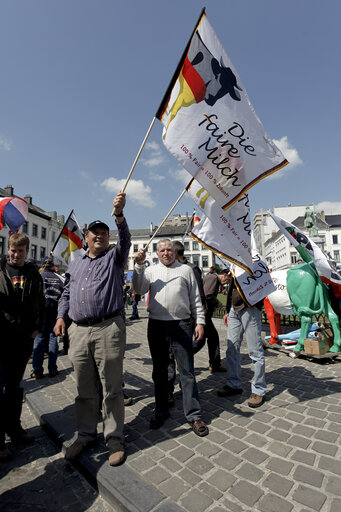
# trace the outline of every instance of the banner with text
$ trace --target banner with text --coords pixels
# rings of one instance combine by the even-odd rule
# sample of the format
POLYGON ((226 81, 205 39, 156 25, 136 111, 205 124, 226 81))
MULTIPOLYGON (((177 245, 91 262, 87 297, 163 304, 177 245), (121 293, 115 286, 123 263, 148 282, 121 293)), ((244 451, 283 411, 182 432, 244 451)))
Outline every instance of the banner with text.
POLYGON ((196 225, 192 231, 191 235, 204 245, 222 257, 238 265, 245 270, 251 273, 252 260, 251 247, 251 226, 248 197, 244 195, 230 208, 226 211, 223 210, 198 181, 192 180, 187 188, 188 194, 198 207, 202 209, 205 214, 200 223, 196 225))
POLYGON ((163 140, 166 147, 191 175, 196 178, 218 203, 222 208, 227 209, 251 187, 264 178, 288 164, 284 156, 265 131, 251 103, 244 87, 232 63, 216 35, 205 14, 203 14, 190 41, 188 50, 184 57, 180 71, 170 94, 161 105, 156 116, 164 123, 163 140))
POLYGON ((273 282, 267 265, 257 250, 252 249, 252 275, 250 275, 246 272, 243 272, 239 267, 234 267, 233 272, 237 288, 246 303, 252 306, 263 299, 271 293, 277 290, 273 282))

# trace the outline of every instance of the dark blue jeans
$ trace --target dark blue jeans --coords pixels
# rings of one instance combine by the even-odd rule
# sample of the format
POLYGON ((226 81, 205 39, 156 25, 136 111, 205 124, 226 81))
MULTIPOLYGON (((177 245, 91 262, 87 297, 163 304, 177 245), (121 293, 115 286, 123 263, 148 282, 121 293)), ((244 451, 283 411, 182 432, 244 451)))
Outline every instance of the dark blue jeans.
POLYGON ((43 365, 45 349, 48 347, 48 369, 51 374, 57 370, 57 365, 56 363, 58 355, 58 341, 56 336, 53 331, 56 321, 55 317, 54 319, 47 319, 43 325, 41 331, 34 340, 33 357, 33 369, 36 374, 44 374, 43 365))
POLYGON ((155 409, 156 415, 166 415, 168 411, 168 374, 169 352, 171 348, 178 366, 178 370, 182 388, 183 398, 183 407, 185 416, 188 421, 193 421, 201 418, 201 411, 197 386, 194 373, 192 338, 192 328, 190 320, 168 321, 162 321, 149 319, 148 328, 148 340, 153 363, 153 370, 152 377, 154 382, 155 392, 155 409))

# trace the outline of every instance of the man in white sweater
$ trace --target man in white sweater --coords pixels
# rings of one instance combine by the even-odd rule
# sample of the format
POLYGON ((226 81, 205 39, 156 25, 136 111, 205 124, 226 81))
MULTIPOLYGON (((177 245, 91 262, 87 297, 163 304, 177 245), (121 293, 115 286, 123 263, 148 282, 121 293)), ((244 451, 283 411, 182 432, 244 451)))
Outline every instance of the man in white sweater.
POLYGON ((143 295, 149 291, 149 305, 148 340, 153 363, 153 378, 155 390, 155 416, 151 418, 150 428, 155 429, 160 428, 169 416, 168 407, 168 389, 167 380, 168 376, 169 346, 173 351, 177 364, 182 388, 184 413, 194 432, 200 436, 208 435, 208 429, 206 425, 201 419, 201 411, 197 386, 194 373, 192 339, 192 322, 196 323, 195 332, 196 339, 202 338, 205 324, 205 316, 196 280, 193 271, 188 265, 184 265, 176 261, 174 249, 171 240, 163 240, 158 243, 158 253, 159 263, 146 269, 144 265, 146 254, 144 249, 140 249, 135 255, 135 266, 132 283, 136 293, 143 295))

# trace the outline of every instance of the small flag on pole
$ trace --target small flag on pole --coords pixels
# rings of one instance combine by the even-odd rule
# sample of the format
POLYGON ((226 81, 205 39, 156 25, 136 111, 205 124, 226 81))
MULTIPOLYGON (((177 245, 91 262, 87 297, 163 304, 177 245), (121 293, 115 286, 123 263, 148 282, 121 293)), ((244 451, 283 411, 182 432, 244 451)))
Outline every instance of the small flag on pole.
POLYGON ((0 231, 3 227, 4 223, 6 223, 12 233, 16 232, 20 228, 23 223, 27 221, 28 215, 28 207, 27 202, 23 199, 19 197, 8 197, 4 198, 0 198, 0 231))
POLYGON ((72 261, 85 253, 83 246, 84 238, 76 217, 72 210, 51 252, 56 257, 67 265, 72 261))

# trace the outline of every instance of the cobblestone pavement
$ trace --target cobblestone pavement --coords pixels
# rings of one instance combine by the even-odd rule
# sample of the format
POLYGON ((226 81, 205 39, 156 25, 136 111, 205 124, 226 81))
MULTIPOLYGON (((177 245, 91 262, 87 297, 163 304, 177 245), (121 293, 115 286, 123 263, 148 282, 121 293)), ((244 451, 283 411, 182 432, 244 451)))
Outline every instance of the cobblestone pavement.
POLYGON ((26 403, 23 403, 22 423, 35 437, 35 443, 29 446, 11 447, 14 455, 13 459, 5 463, 0 463, 0 512, 109 512, 113 510, 98 494, 70 463, 66 461, 58 448, 48 437, 30 410, 26 403))
MULTIPOLYGON (((142 319, 128 323, 125 374, 126 391, 135 398, 133 405, 125 408, 128 458, 125 464, 154 489, 158 490, 179 510, 194 512, 250 511, 273 512, 308 511, 339 512, 341 508, 341 366, 339 357, 330 364, 323 364, 302 358, 292 359, 285 354, 272 350, 266 350, 266 369, 268 388, 267 401, 258 409, 250 409, 247 405, 253 372, 244 342, 242 352, 243 394, 232 400, 218 397, 215 391, 225 384, 225 374, 211 374, 208 370, 208 359, 206 346, 195 357, 196 372, 203 412, 203 419, 209 424, 210 435, 201 439, 192 432, 183 415, 181 393, 177 385, 175 396, 175 405, 171 410, 171 417, 158 432, 149 430, 149 419, 153 412, 153 388, 151 378, 152 367, 146 336, 146 312, 140 309, 142 319)), ((37 381, 30 378, 27 370, 26 393, 33 393, 38 390, 65 413, 65 423, 73 424, 75 384, 68 356, 61 356, 59 360, 60 375, 53 379, 47 378, 37 381)), ((42 479, 45 470, 53 473, 56 481, 60 475, 78 478, 71 468, 52 448, 52 453, 47 449, 41 454, 43 470, 36 466, 29 479, 42 479)), ((226 329, 220 320, 214 320, 220 335, 222 355, 226 347, 226 329)), ((23 459, 19 458, 18 474, 25 466, 23 459)), ((16 489, 25 493, 25 485, 18 482, 16 489)), ((66 486, 66 494, 73 500, 77 499, 66 486)), ((101 506, 95 500, 91 507, 101 506)), ((11 466, 13 472, 16 465, 15 460, 11 466)), ((110 468, 114 473, 119 468, 110 468)), ((37 453, 33 458, 39 461, 37 453)), ((171 507, 162 510, 176 510, 171 507)))

